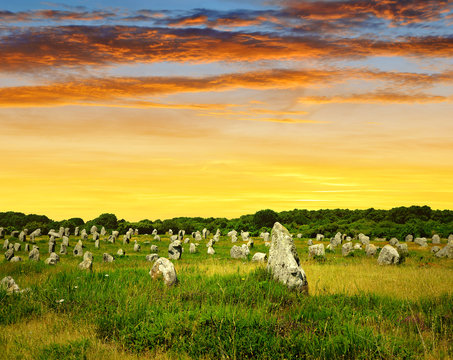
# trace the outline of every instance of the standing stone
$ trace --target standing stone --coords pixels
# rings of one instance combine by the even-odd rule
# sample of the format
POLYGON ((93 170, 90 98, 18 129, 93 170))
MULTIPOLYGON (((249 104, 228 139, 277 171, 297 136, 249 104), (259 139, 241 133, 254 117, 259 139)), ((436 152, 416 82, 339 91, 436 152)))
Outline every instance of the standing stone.
POLYGON ((178 235, 171 235, 170 238, 171 243, 172 242, 178 240, 178 235))
POLYGON ((227 233, 228 238, 229 237, 231 237, 234 236, 232 235, 237 236, 237 231, 235 230, 233 230, 227 233))
POLYGON ((84 270, 92 271, 92 269, 93 261, 89 259, 85 259, 78 265, 79 269, 84 270))
POLYGON ((139 252, 141 251, 141 247, 140 244, 137 243, 137 241, 135 241, 134 246, 134 250, 135 252, 139 252))
POLYGON ((358 236, 359 241, 363 244, 361 245, 365 245, 365 246, 369 244, 370 242, 370 238, 362 233, 361 232, 358 236))
POLYGON ((177 260, 181 258, 182 250, 182 246, 181 241, 177 240, 169 244, 168 253, 169 258, 175 260, 177 260))
POLYGON ((63 242, 60 247, 60 254, 64 255, 67 254, 67 247, 63 242))
POLYGON ((409 254, 407 243, 399 243, 396 245, 396 249, 400 257, 400 258, 399 262, 403 262, 401 261, 406 258, 409 254))
POLYGON ((399 260, 400 260, 400 256, 395 248, 390 245, 385 245, 381 251, 378 258, 378 264, 383 265, 387 265, 398 264, 399 260))
POLYGON ((356 243, 355 245, 354 243, 353 250, 360 250, 362 249, 362 245, 358 243, 356 243))
POLYGON ((207 254, 210 255, 214 255, 215 253, 215 251, 213 247, 209 247, 207 250, 207 254))
POLYGON ((0 239, 4 238, 4 228, 2 227, 0 227, 0 239))
POLYGON ((41 236, 41 229, 39 228, 35 230, 30 234, 30 240, 33 244, 35 242, 35 238, 41 236))
POLYGON ((50 265, 56 265, 59 261, 60 260, 59 256, 55 253, 54 252, 50 254, 49 259, 48 257, 45 261, 45 264, 50 265))
POLYGON ((93 241, 99 240, 100 236, 101 235, 97 232, 95 232, 91 235, 93 236, 93 241))
POLYGON ((171 286, 177 284, 177 278, 175 269, 173 263, 169 260, 162 257, 156 260, 149 273, 153 280, 163 278, 164 282, 167 286, 171 286))
POLYGON ((17 252, 21 250, 21 244, 19 243, 15 243, 14 246, 14 251, 17 252))
POLYGON ((125 253, 123 249, 119 249, 117 252, 117 255, 120 256, 125 256, 125 253))
POLYGON ((102 226, 100 233, 101 236, 105 236, 106 234, 106 230, 104 226, 102 226))
POLYGON ((48 246, 48 250, 49 254, 54 253, 55 251, 55 243, 56 245, 55 241, 49 241, 48 246))
POLYGON ((236 259, 247 259, 247 257, 250 252, 250 251, 247 245, 243 244, 242 246, 238 246, 234 245, 233 246, 230 251, 230 254, 231 258, 236 259))
POLYGON ((341 232, 337 232, 333 240, 334 247, 335 246, 340 245, 342 242, 342 236, 341 232))
POLYGON ((158 251, 158 249, 157 245, 151 245, 150 251, 153 253, 157 253, 158 251))
POLYGON ((308 285, 305 273, 300 266, 300 262, 294 242, 287 229, 277 222, 276 222, 271 232, 271 245, 269 253, 267 268, 273 275, 274 279, 284 284, 290 288, 293 288, 304 292, 308 292, 308 285))
POLYGON ((104 253, 103 256, 103 262, 107 262, 110 263, 114 261, 114 257, 111 255, 107 253, 104 253))
POLYGON ((60 238, 64 235, 65 231, 65 228, 64 227, 60 227, 59 230, 59 238, 60 238))
POLYGON ((376 246, 372 244, 367 244, 365 248, 366 255, 369 256, 374 256, 376 254, 377 250, 376 246))
POLYGON ((79 241, 79 243, 77 243, 73 250, 73 255, 76 256, 83 256, 83 250, 82 246, 79 241))
POLYGON ((127 234, 125 235, 123 235, 123 245, 128 244, 130 240, 130 239, 127 234))
POLYGON ((452 243, 448 243, 447 245, 437 252, 436 252, 435 256, 441 258, 448 257, 446 258, 452 259, 453 257, 453 245, 452 243))
POLYGON ((269 240, 270 235, 269 232, 266 232, 261 235, 263 235, 262 237, 264 242, 268 242, 269 240))
POLYGON ((156 236, 158 233, 157 229, 155 229, 152 231, 152 235, 156 236))
POLYGON ((208 234, 208 230, 205 228, 202 230, 203 238, 206 239, 208 234))
POLYGON ((29 246, 28 242, 27 244, 26 242, 24 249, 25 252, 29 252, 30 251, 29 246))
POLYGON ((303 238, 302 237, 302 234, 300 233, 299 233, 295 236, 299 239, 303 238))
POLYGON ((91 252, 87 251, 83 254, 83 260, 88 260, 93 261, 93 254, 91 252))
POLYGON ((63 244, 67 247, 69 246, 69 237, 65 236, 63 236, 62 243, 63 244))
POLYGON ((82 229, 81 234, 81 240, 85 240, 89 238, 88 237, 87 233, 85 229, 82 229))
POLYGON ((231 242, 233 243, 237 242, 238 239, 236 235, 233 234, 231 238, 231 242))
POLYGON ((413 240, 413 235, 409 234, 405 237, 405 241, 408 242, 412 242, 413 240))
POLYGON ((439 244, 441 243, 439 235, 436 234, 432 236, 432 244, 439 244))
POLYGON ((154 238, 155 241, 161 241, 161 239, 159 235, 155 235, 154 238))
POLYGON ((98 239, 96 240, 95 241, 94 245, 96 249, 99 249, 100 247, 100 240, 98 239))
POLYGON ((11 233, 11 237, 18 237, 18 236, 20 232, 18 231, 12 231, 11 233))
POLYGON ((51 229, 48 233, 49 238, 59 238, 61 237, 59 232, 56 232, 52 230, 51 229))
POLYGON ((92 234, 98 231, 97 227, 94 225, 93 225, 90 230, 90 234, 92 234))
POLYGON ((190 238, 185 238, 184 240, 184 244, 186 244, 190 242, 190 238))
POLYGON ((153 262, 159 259, 159 258, 158 254, 157 254, 153 253, 155 254, 150 254, 146 255, 146 260, 152 262, 153 262))
POLYGON ((247 247, 252 248, 254 247, 254 242, 252 238, 249 238, 249 240, 247 244, 247 247))
POLYGON ((251 260, 253 262, 266 262, 267 258, 267 254, 259 252, 258 252, 254 254, 251 260))
POLYGON ((7 239, 4 240, 3 249, 8 249, 9 245, 9 240, 7 239))
POLYGON ((389 242, 390 245, 395 247, 398 243, 399 243, 397 238, 391 238, 389 242))
POLYGON ((190 245, 189 252, 192 253, 197 253, 198 251, 198 244, 192 243, 190 243, 190 245))
POLYGON ((77 227, 79 226, 75 227, 74 235, 77 236, 79 235, 79 227, 77 227))
POLYGON ((137 236, 139 235, 139 230, 137 229, 134 230, 134 235, 137 236))
POLYGON ((26 238, 28 231, 29 230, 25 229, 24 230, 20 232, 19 237, 19 241, 24 242, 26 241, 26 238))
POLYGON ((4 255, 6 260, 9 261, 14 257, 14 248, 11 248, 6 251, 4 255))
POLYGON ((13 256, 10 261, 10 262, 14 263, 17 262, 21 262, 22 260, 22 258, 18 256, 13 256))
POLYGON ((34 246, 32 250, 30 251, 29 256, 29 260, 34 261, 39 261, 40 258, 39 249, 38 247, 34 246))
POLYGON ((8 295, 9 294, 22 292, 21 291, 19 287, 11 276, 7 276, 1 280, 0 283, 0 287, 6 291, 8 295))
POLYGON ((440 252, 440 247, 438 246, 433 246, 430 251, 430 252, 434 254, 438 252, 439 250, 440 252))
POLYGON ((199 231, 198 230, 195 234, 195 241, 201 241, 202 239, 202 237, 199 231))
POLYGON ((249 232, 245 232, 241 230, 241 233, 242 241, 247 241, 248 243, 250 234, 249 232))
POLYGON ((325 257, 325 249, 323 244, 316 244, 318 245, 313 245, 309 246, 308 251, 308 256, 309 258, 320 257, 325 257))
POLYGON ((313 241, 310 239, 308 239, 307 244, 308 246, 312 246, 313 245, 313 241))
POLYGON ((421 246, 422 247, 426 247, 428 246, 427 242, 427 239, 423 237, 424 238, 417 238, 414 240, 414 244, 415 243, 421 246))
POLYGON ((322 241, 324 239, 324 235, 322 234, 317 234, 316 237, 316 241, 322 241))
POLYGON ((179 230, 178 233, 178 240, 183 240, 185 234, 185 230, 179 230))
POLYGON ((335 245, 334 247, 332 243, 330 243, 326 246, 326 250, 330 251, 331 252, 335 252, 335 245))
POLYGON ((450 234, 448 237, 448 244, 452 244, 453 246, 453 234, 450 234))
POLYGON ((353 246, 352 242, 347 242, 349 243, 344 243, 342 246, 342 256, 346 257, 352 253, 353 253, 353 246))
POLYGON ((70 235, 70 228, 65 228, 64 231, 64 236, 69 237, 70 235))

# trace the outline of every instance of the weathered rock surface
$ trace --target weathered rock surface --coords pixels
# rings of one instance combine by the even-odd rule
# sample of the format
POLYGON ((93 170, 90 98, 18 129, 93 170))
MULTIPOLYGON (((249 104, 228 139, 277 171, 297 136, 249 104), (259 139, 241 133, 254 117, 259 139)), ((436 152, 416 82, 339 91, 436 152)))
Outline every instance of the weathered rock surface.
POLYGON ((181 258, 182 250, 182 246, 181 241, 177 240, 169 244, 168 253, 169 258, 175 260, 177 260, 181 258))
POLYGON ((213 247, 209 247, 207 250, 207 254, 212 255, 216 254, 215 253, 215 251, 213 247))
POLYGON ((271 245, 269 250, 269 254, 267 268, 273 275, 274 279, 284 284, 290 288, 305 292, 308 292, 308 283, 305 273, 301 267, 299 257, 293 240, 287 229, 277 222, 276 221, 271 232, 271 245))
POLYGON ((29 260, 34 261, 39 261, 40 258, 39 249, 38 247, 34 246, 32 250, 30 251, 29 256, 29 260))
POLYGON ((153 262, 159 259, 159 258, 158 254, 150 254, 146 255, 146 260, 152 262, 153 262))
POLYGON ((231 258, 238 259, 247 259, 247 255, 250 253, 249 249, 247 245, 243 244, 242 246, 238 246, 234 245, 233 246, 230 251, 230 254, 231 258))
POLYGON ((377 251, 377 247, 373 244, 367 244, 365 248, 365 252, 367 256, 373 256, 375 255, 377 251))
POLYGON ((177 284, 177 277, 175 269, 173 263, 169 260, 162 257, 156 260, 150 271, 150 276, 154 279, 158 279, 163 278, 164 282, 167 286, 171 286, 177 284))
POLYGON ((4 289, 7 293, 8 294, 18 293, 22 291, 20 289, 19 287, 11 276, 5 276, 0 282, 0 287, 4 289))
POLYGON ((110 263, 114 261, 114 257, 111 255, 107 253, 104 253, 103 256, 103 262, 105 262, 110 263))
POLYGON ((267 254, 259 252, 258 252, 254 254, 251 260, 253 262, 266 262, 267 258, 267 254))
POLYGON ((441 243, 439 235, 436 234, 432 236, 432 244, 439 244, 441 243))
POLYGON ((309 258, 313 258, 316 256, 325 256, 325 249, 323 244, 315 244, 317 245, 312 245, 308 247, 308 256, 309 258))
POLYGON ((197 253, 198 251, 198 244, 194 243, 190 243, 189 252, 192 253, 197 253))
POLYGON ((353 246, 352 242, 347 242, 342 245, 342 256, 346 257, 347 256, 354 252, 353 247, 353 246))
POLYGON ((398 264, 400 259, 400 256, 395 248, 390 245, 385 245, 381 251, 378 258, 378 264, 383 265, 387 265, 398 264))

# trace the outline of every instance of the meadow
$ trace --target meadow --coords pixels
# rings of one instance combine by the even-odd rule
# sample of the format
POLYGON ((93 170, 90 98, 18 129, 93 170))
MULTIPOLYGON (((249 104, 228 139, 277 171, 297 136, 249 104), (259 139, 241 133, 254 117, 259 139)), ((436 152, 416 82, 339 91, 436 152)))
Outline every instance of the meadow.
MULTIPOLYGON (((340 248, 334 253, 327 252, 325 258, 308 259, 307 239, 294 239, 309 285, 309 296, 291 290, 270 278, 265 264, 249 261, 255 252, 269 252, 261 238, 254 238, 255 246, 246 260, 230 259, 231 240, 224 235, 215 246, 216 255, 207 255, 204 239, 200 244, 198 254, 189 254, 189 244, 185 244, 181 260, 173 260, 179 280, 177 286, 167 287, 160 281, 153 281, 148 273, 153 264, 145 259, 152 244, 158 245, 158 255, 166 258, 170 238, 164 234, 159 242, 147 235, 133 236, 131 243, 123 245, 120 240, 114 245, 101 239, 101 249, 95 249, 93 240, 84 241, 85 250, 94 254, 93 272, 83 271, 77 268, 82 259, 72 255, 72 249, 80 237, 70 236, 68 255, 60 255, 60 262, 54 266, 46 265, 48 236, 37 238, 41 256, 40 262, 31 262, 23 250, 15 254, 22 257, 23 262, 11 263, 3 259, 0 264, 0 277, 12 276, 21 289, 30 288, 26 292, 10 295, 0 289, 0 359, 175 359, 186 358, 219 359, 296 359, 448 359, 453 357, 453 259, 437 259, 428 249, 409 242, 409 256, 402 264, 394 266, 379 266, 376 259, 367 257, 363 251, 355 251, 352 256, 342 257, 340 248), (106 252, 115 256, 114 263, 103 263, 102 256, 106 252), (141 243, 141 252, 133 252, 134 239, 141 243), (127 253, 122 258, 115 255, 120 247, 127 253)), ((57 240, 57 254, 62 241, 57 240)), ((382 247, 384 242, 371 242, 382 247)))

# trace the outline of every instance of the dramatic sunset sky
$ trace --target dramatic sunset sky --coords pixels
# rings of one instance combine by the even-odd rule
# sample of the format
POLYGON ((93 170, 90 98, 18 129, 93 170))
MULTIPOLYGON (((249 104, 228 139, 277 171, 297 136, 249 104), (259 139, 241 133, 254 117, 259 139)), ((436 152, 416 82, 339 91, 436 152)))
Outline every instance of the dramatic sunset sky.
POLYGON ((87 220, 107 211, 132 221, 180 216, 235 217, 269 207, 277 211, 299 208, 389 208, 398 206, 427 205, 437 209, 453 208, 453 0, 352 0, 330 1, 286 0, 158 1, 80 0, 60 3, 23 0, 2 2, 0 10, 0 209, 43 214, 57 220, 77 216, 87 220))

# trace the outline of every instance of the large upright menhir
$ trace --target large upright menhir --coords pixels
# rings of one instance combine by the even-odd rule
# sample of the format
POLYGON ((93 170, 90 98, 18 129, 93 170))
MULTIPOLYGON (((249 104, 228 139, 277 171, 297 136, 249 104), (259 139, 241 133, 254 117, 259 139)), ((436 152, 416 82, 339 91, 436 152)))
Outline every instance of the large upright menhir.
POLYGON ((308 284, 304 270, 300 266, 300 262, 294 242, 287 229, 277 222, 276 222, 273 227, 271 234, 271 243, 268 260, 267 268, 273 275, 274 279, 288 286, 289 288, 308 293, 308 284))

